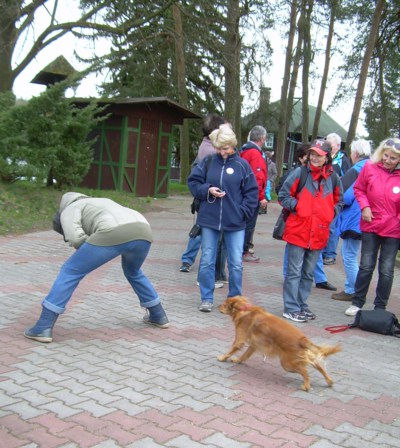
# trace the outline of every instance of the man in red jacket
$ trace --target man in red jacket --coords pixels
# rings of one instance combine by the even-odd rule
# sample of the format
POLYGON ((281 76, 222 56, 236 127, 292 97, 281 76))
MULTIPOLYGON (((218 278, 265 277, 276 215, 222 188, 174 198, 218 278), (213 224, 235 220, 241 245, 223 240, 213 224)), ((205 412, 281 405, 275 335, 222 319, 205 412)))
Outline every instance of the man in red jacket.
POLYGON ((249 140, 246 144, 242 146, 240 153, 241 157, 245 159, 250 165, 255 175, 258 186, 258 197, 259 203, 253 215, 247 222, 245 233, 243 256, 243 261, 248 262, 259 262, 260 258, 249 252, 253 235, 255 229, 260 207, 265 209, 268 203, 265 194, 268 175, 266 162, 263 154, 262 147, 265 143, 267 136, 267 132, 264 127, 257 125, 251 129, 249 136, 249 140))

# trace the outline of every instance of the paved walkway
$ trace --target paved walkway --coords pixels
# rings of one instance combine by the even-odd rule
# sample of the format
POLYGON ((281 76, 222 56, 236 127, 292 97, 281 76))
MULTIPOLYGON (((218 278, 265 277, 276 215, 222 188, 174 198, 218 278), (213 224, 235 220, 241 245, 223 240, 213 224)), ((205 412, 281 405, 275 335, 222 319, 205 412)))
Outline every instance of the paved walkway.
MULTIPOLYGON (((318 343, 342 343, 343 351, 328 360, 328 370, 336 383, 329 389, 318 372, 311 372, 312 390, 307 393, 300 390, 301 377, 284 372, 276 359, 264 359, 258 354, 242 365, 217 362, 217 354, 225 353, 233 337, 233 328, 229 318, 215 311, 209 314, 198 312, 199 294, 196 284, 196 269, 188 274, 179 272, 180 256, 185 247, 192 220, 189 210, 189 198, 171 198, 156 201, 156 211, 146 214, 153 228, 155 240, 144 269, 163 299, 171 324, 168 330, 149 328, 141 322, 142 313, 136 299, 122 275, 118 261, 110 263, 84 279, 77 290, 66 313, 56 323, 53 343, 46 345, 25 339, 22 335, 24 328, 34 323, 40 310, 40 302, 49 289, 62 263, 72 251, 54 231, 0 238, 0 447, 49 448, 57 447, 136 448, 170 447, 185 448, 212 447, 240 448, 251 447, 307 447, 320 448, 343 447, 400 447, 400 341, 393 337, 383 336, 354 329, 334 335, 323 330, 326 326, 348 323, 353 320, 343 314, 347 304, 333 301, 327 291, 313 289, 309 304, 318 317, 315 321, 299 325, 310 338, 318 343)), ((256 250, 262 262, 244 266, 244 293, 259 305, 278 315, 282 314, 282 283, 281 268, 284 244, 271 239, 271 230, 279 211, 279 205, 270 204, 269 214, 260 216, 255 237, 256 250)), ((340 261, 337 265, 325 267, 329 280, 340 288, 344 284, 343 268, 340 261)), ((400 316, 400 277, 397 269, 389 308, 400 316)), ((221 303, 226 296, 226 287, 215 292, 215 304, 221 303)), ((366 308, 371 308, 374 279, 366 308)))

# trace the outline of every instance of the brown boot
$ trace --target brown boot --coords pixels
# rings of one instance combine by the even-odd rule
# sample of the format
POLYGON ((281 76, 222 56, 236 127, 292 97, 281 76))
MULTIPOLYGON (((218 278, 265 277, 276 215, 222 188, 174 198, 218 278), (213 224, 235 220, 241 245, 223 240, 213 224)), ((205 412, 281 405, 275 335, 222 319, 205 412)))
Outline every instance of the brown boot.
POLYGON ((342 292, 332 294, 331 298, 334 300, 341 301, 346 301, 351 302, 354 296, 354 294, 349 294, 344 291, 340 291, 342 292))

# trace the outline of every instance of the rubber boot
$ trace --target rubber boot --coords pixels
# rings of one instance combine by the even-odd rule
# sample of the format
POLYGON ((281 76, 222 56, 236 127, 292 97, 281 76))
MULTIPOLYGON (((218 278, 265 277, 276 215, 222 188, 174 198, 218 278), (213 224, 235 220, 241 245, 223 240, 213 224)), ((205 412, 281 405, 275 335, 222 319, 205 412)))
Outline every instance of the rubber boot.
POLYGON ((31 328, 26 330, 24 334, 25 337, 39 342, 48 343, 52 342, 52 330, 57 319, 60 315, 42 306, 42 311, 39 319, 35 325, 31 328))
POLYGON ((156 326, 160 328, 168 328, 169 326, 169 322, 165 312, 160 302, 158 305, 148 308, 147 307, 148 314, 147 314, 143 317, 143 321, 148 324, 156 326))

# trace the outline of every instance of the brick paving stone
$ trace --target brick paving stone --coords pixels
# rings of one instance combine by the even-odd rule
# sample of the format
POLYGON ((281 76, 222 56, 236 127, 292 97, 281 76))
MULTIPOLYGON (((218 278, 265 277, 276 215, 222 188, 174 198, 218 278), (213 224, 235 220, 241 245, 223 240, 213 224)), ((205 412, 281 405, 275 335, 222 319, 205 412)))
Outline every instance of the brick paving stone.
POLYGON ((163 444, 159 444, 155 442, 152 438, 148 437, 144 438, 127 446, 127 448, 160 448, 167 445, 163 444))
POLYGON ((55 435, 75 425, 74 421, 69 421, 66 419, 62 419, 52 413, 47 413, 37 417, 33 418, 29 420, 30 423, 40 425, 45 428, 51 433, 55 435))
POLYGON ((337 427, 335 431, 330 431, 320 426, 315 425, 315 426, 308 428, 305 432, 305 434, 313 435, 325 440, 330 441, 336 445, 341 446, 344 440, 348 438, 348 434, 344 432, 341 432, 340 427, 337 427))
POLYGON ((112 407, 116 409, 122 410, 128 414, 130 416, 134 416, 149 409, 147 406, 139 406, 133 403, 128 400, 123 399, 112 403, 112 407))
POLYGON ((25 438, 20 438, 7 431, 5 427, 0 427, 0 447, 3 448, 17 448, 25 446, 29 443, 29 440, 25 438))
POLYGON ((91 447, 107 439, 106 437, 100 436, 91 432, 80 426, 75 426, 59 433, 59 436, 61 436, 76 443, 81 448, 86 448, 91 447))
MULTIPOLYGON (((188 213, 189 197, 177 197, 154 201, 154 211, 145 214, 153 228, 155 239, 143 269, 159 293, 171 322, 168 331, 146 326, 142 321, 143 311, 121 271, 119 260, 114 260, 91 274, 81 282, 63 315, 56 322, 53 344, 41 344, 22 338, 23 329, 33 324, 39 314, 40 306, 62 264, 73 251, 52 231, 37 232, 25 235, 0 237, 0 445, 6 441, 6 447, 41 448, 54 445, 58 448, 169 447, 266 447, 271 448, 398 447, 400 438, 400 370, 397 339, 355 329, 333 335, 325 331, 326 326, 348 323, 353 320, 344 315, 347 304, 331 300, 329 292, 313 288, 309 300, 310 307, 318 316, 316 320, 299 326, 305 334, 318 344, 342 343, 343 351, 329 358, 326 364, 335 384, 329 389, 319 373, 310 369, 312 389, 307 393, 300 390, 301 376, 283 371, 278 360, 255 355, 242 365, 218 362, 217 355, 226 352, 235 335, 231 320, 216 310, 206 315, 198 311, 199 289, 196 285, 198 258, 190 274, 179 273, 180 257, 187 243, 187 233, 192 224, 192 215, 188 213)), ((280 210, 278 204, 270 203, 269 214, 260 216, 254 237, 257 255, 261 257, 260 264, 244 266, 243 291, 256 304, 279 316, 282 312, 282 263, 284 243, 271 239, 272 228, 280 210)), ((400 316, 400 279, 397 266, 388 308, 400 316)), ((329 281, 340 288, 344 283, 343 265, 339 256, 337 264, 325 270, 329 281)), ((377 276, 375 271, 365 309, 371 309, 377 276)), ((222 303, 229 289, 225 287, 215 292, 215 305, 222 303)))
POLYGON ((93 448, 120 448, 121 445, 117 444, 114 440, 107 440, 105 441, 100 443, 93 446, 93 448))
MULTIPOLYGON (((40 424, 36 424, 31 420, 24 420, 19 416, 15 414, 10 414, 1 418, 0 419, 0 428, 5 428, 14 435, 21 437, 20 435, 35 429, 40 428, 40 424)), ((1 437, 0 442, 1 444, 1 437)))
POLYGON ((189 437, 187 436, 180 436, 176 438, 171 440, 170 441, 165 443, 164 446, 176 448, 204 448, 205 446, 208 448, 217 447, 217 445, 211 444, 209 443, 205 444, 194 441, 189 437))
POLYGON ((241 443, 233 439, 231 439, 227 437, 220 433, 220 434, 215 435, 208 437, 205 441, 205 442, 210 443, 214 445, 219 447, 240 448, 247 448, 251 447, 251 445, 247 443, 241 443))

